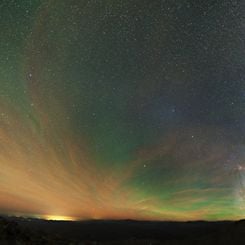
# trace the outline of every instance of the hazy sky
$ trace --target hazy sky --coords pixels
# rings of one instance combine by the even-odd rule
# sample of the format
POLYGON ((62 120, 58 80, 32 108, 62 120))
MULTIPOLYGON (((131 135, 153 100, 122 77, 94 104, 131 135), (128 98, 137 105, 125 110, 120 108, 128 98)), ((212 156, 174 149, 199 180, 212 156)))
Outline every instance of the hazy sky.
POLYGON ((0 4, 0 164, 0 212, 46 218, 53 216, 64 216, 76 219, 113 219, 182 220, 205 219, 209 220, 238 219, 245 217, 245 138, 245 1, 239 0, 56 0, 2 0, 0 4))

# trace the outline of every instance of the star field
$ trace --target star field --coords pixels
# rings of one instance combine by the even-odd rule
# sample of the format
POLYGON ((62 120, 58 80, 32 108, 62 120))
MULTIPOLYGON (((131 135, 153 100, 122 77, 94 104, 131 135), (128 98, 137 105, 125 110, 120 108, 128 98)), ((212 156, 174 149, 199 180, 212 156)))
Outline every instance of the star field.
POLYGON ((245 214, 244 172, 245 148, 245 48, 245 2, 237 0, 209 0, 205 1, 179 0, 112 0, 84 0, 4 1, 0 3, 0 26, 1 30, 0 47, 1 56, 0 65, 0 211, 4 213, 45 218, 53 216, 61 216, 79 219, 201 220, 241 219, 245 214))

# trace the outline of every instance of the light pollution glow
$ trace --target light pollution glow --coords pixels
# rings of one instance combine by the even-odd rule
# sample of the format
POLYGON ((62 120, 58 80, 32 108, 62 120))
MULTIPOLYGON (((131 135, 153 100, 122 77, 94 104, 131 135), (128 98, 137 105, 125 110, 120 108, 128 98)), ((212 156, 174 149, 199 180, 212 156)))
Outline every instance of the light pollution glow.
MULTIPOLYGON (((201 175, 192 176, 192 170, 195 159, 190 159, 188 155, 193 148, 186 142, 181 142, 177 135, 173 135, 167 140, 151 150, 143 150, 138 153, 138 160, 127 165, 127 168, 118 170, 111 168, 98 169, 86 152, 81 150, 72 140, 71 136, 65 132, 59 132, 59 138, 63 151, 52 144, 55 135, 44 128, 37 130, 31 120, 23 118, 9 107, 1 103, 1 108, 5 107, 6 121, 2 117, 0 135, 1 143, 0 160, 1 166, 0 201, 2 210, 8 213, 24 213, 30 216, 48 219, 63 219, 67 220, 90 219, 119 219, 178 220, 192 220, 201 219, 219 211, 221 203, 215 203, 214 196, 223 191, 224 195, 220 202, 229 203, 229 196, 225 197, 225 192, 229 192, 229 189, 212 188, 175 190, 176 186, 185 185, 189 182, 198 181, 201 175), (151 195, 144 187, 130 186, 130 180, 136 177, 142 167, 140 163, 145 162, 151 162, 160 157, 168 156, 173 150, 183 161, 187 156, 189 163, 184 166, 177 166, 185 171, 185 175, 178 175, 166 181, 165 186, 172 186, 172 190, 163 189, 162 193, 164 197, 151 195), (186 207, 200 205, 200 208, 190 210, 186 207), (212 195, 214 200, 207 201, 212 195), (205 201, 205 209, 201 208, 205 201)), ((214 168, 213 164, 225 158, 227 145, 217 145, 210 146, 210 152, 198 160, 197 167, 205 171, 206 166, 214 168)), ((220 171, 219 175, 210 176, 210 182, 217 185, 230 175, 220 171)), ((240 211, 238 216, 225 216, 229 218, 241 218, 243 212, 240 211)), ((202 146, 198 144, 197 149, 202 146)), ((232 208, 236 210, 236 205, 232 208)))

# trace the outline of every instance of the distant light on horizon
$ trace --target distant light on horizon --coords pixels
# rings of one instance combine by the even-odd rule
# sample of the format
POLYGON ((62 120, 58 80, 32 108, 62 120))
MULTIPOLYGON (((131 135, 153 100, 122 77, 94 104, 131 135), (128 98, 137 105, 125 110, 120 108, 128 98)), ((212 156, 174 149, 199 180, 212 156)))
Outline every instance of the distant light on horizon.
POLYGON ((77 219, 73 217, 66 216, 52 215, 46 215, 42 217, 40 217, 46 220, 55 221, 76 221, 77 219))

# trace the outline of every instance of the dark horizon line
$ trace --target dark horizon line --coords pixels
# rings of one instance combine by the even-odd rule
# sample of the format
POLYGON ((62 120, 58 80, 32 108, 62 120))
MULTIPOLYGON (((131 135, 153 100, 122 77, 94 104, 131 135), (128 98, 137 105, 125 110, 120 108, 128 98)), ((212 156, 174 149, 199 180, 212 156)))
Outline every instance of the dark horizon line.
POLYGON ((141 219, 143 220, 137 219, 81 219, 67 220, 63 220, 47 219, 39 217, 25 216, 20 215, 20 216, 15 215, 3 214, 0 213, 0 218, 11 218, 31 220, 37 220, 51 222, 69 222, 76 223, 97 222, 125 222, 152 223, 196 223, 200 222, 207 223, 213 223, 232 222, 245 222, 245 216, 244 219, 230 220, 225 219, 223 220, 203 220, 205 219, 197 220, 185 220, 187 221, 179 220, 151 220, 141 219))

